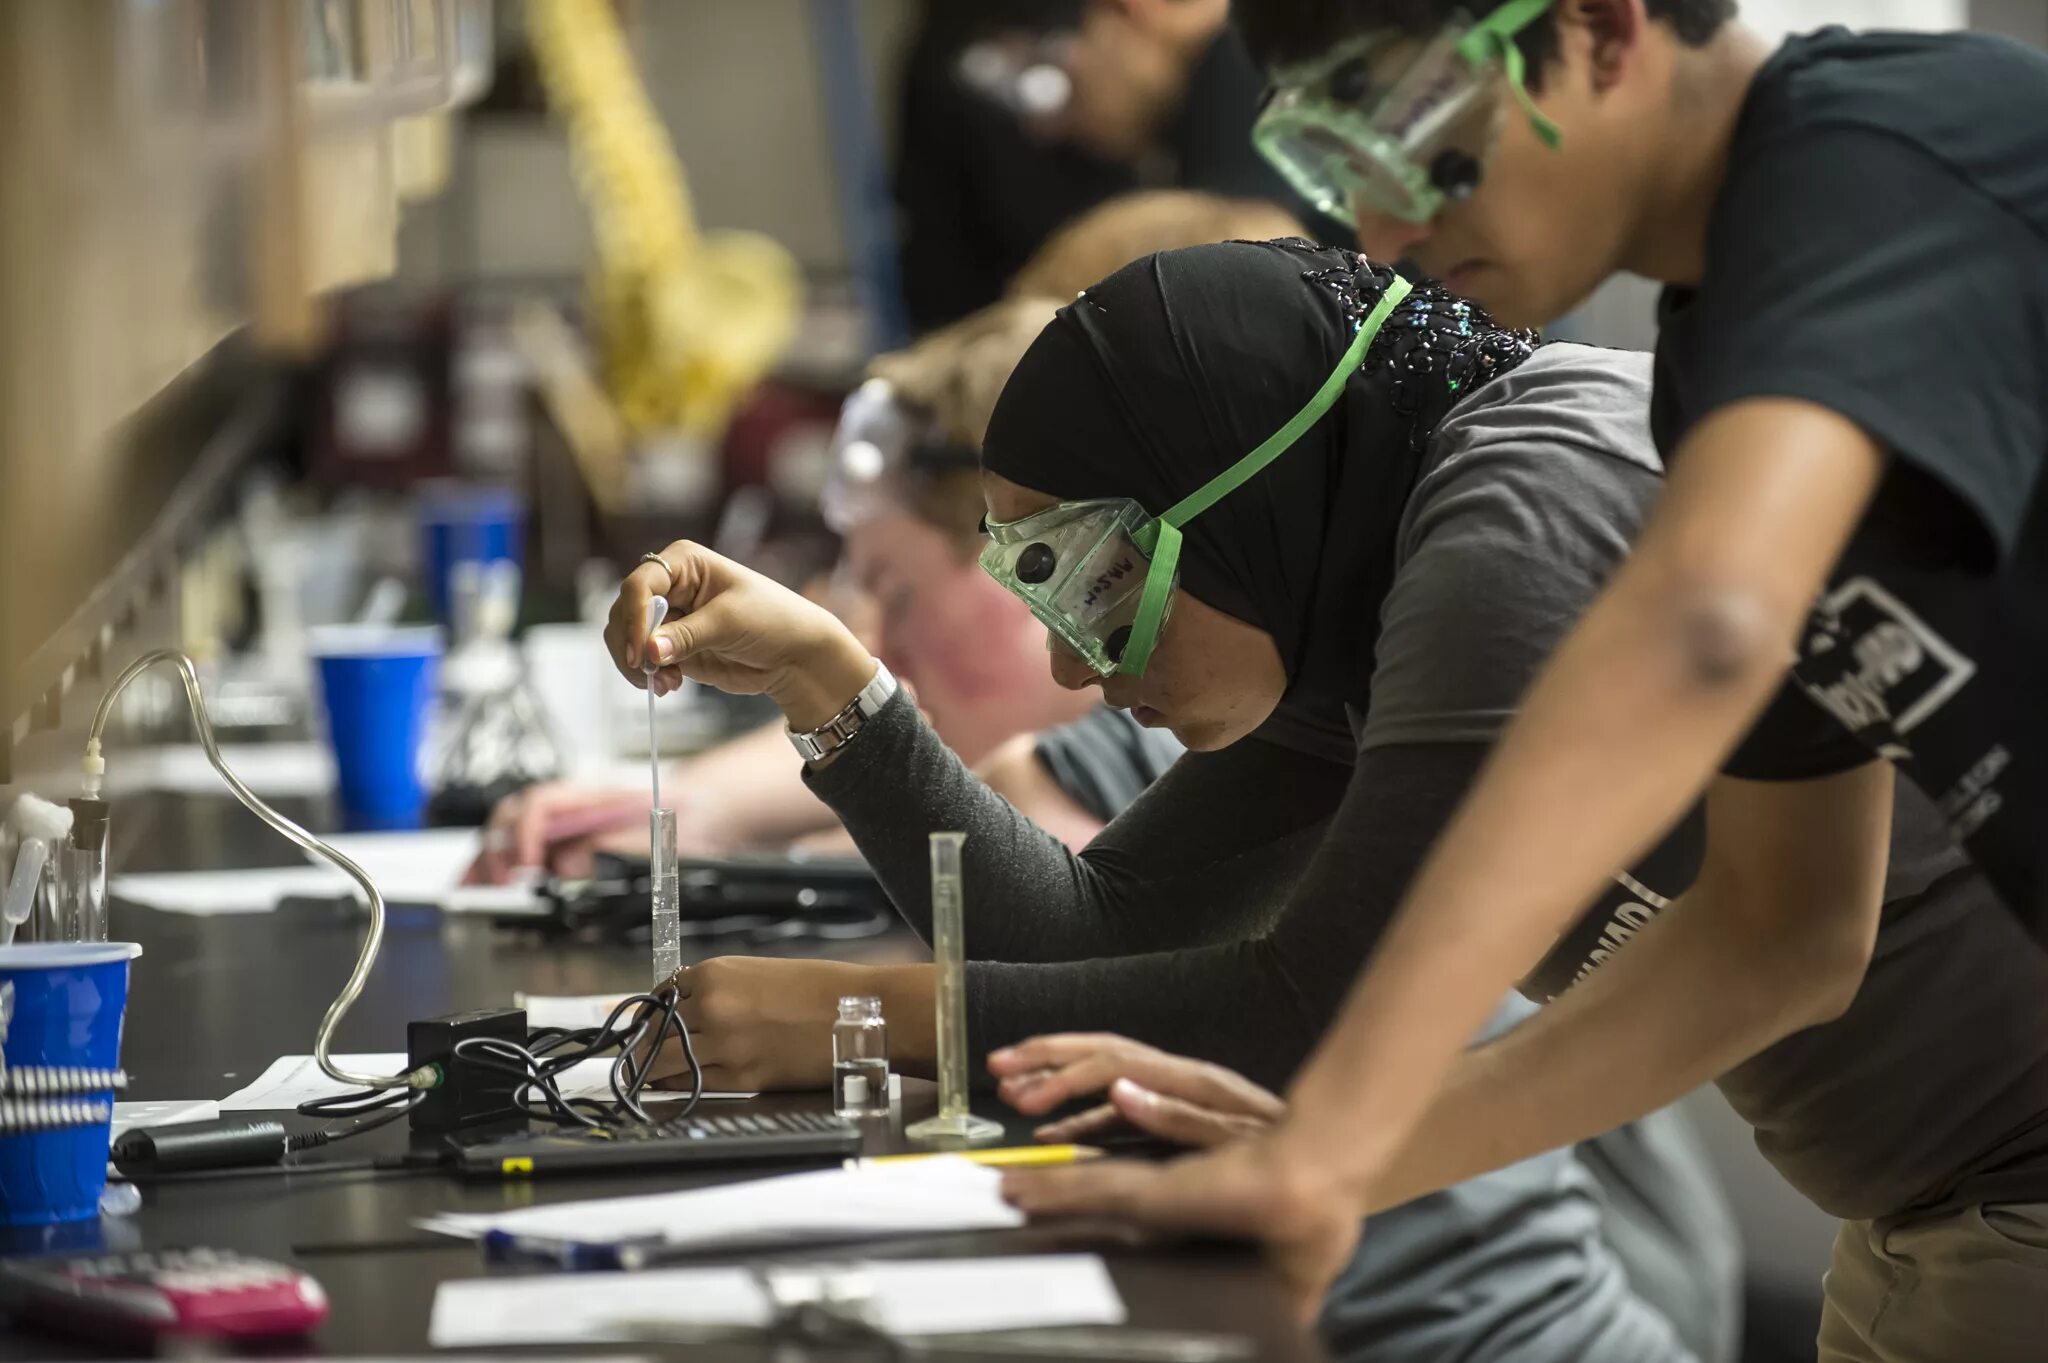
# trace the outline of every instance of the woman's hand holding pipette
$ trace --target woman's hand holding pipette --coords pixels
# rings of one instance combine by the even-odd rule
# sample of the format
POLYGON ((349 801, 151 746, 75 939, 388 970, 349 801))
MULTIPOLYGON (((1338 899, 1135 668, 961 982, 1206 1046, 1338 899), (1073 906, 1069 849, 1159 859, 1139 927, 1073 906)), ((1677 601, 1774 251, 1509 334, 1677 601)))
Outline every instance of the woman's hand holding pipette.
POLYGON ((623 583, 606 628, 606 641, 617 669, 633 683, 666 694, 687 678, 736 694, 766 694, 779 705, 791 729, 807 731, 830 721, 875 675, 876 661, 841 622, 820 606, 765 577, 689 541, 677 541, 662 552, 662 563, 642 563, 623 583), (643 631, 649 601, 656 596, 668 602, 669 619, 648 639, 643 631), (650 650, 656 671, 643 672, 650 650))

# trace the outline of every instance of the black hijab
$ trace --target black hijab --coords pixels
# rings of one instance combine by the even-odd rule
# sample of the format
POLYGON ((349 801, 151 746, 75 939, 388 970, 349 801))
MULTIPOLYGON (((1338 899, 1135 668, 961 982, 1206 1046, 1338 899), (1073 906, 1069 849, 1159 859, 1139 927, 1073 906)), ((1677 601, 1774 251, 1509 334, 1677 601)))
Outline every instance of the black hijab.
MULTIPOLYGON (((1121 269, 1059 312, 1019 362, 994 411, 981 456, 985 468, 1021 485, 1067 500, 1130 496, 1155 516, 1242 458, 1299 411, 1335 367, 1394 274, 1351 252, 1289 241, 1221 243, 1158 253, 1121 269)), ((1499 329, 1482 311, 1432 283, 1420 285, 1391 314, 1330 412, 1273 463, 1185 526, 1180 580, 1194 597, 1273 634, 1287 672, 1290 700, 1366 704, 1380 608, 1391 580, 1398 527, 1434 428, 1456 400, 1530 354, 1533 335, 1499 329)))

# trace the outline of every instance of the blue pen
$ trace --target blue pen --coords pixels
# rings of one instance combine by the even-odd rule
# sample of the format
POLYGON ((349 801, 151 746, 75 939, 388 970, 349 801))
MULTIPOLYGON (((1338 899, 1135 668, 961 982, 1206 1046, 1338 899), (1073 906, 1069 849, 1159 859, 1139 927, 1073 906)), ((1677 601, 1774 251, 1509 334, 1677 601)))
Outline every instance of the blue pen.
POLYGON ((596 1243, 492 1230, 485 1233, 481 1241, 486 1258, 496 1261, 516 1261, 546 1263, 569 1271, 616 1270, 626 1265, 621 1251, 631 1252, 661 1245, 661 1237, 643 1237, 612 1243, 596 1243))

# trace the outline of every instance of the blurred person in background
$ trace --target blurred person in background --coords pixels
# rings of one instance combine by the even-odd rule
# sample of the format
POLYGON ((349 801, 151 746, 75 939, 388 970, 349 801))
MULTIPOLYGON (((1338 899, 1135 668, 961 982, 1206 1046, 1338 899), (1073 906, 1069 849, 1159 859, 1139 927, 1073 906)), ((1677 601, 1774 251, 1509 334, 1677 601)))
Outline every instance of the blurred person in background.
MULTIPOLYGON (((1034 1117, 1107 1088, 1121 1115, 1165 1136, 1190 1135, 1114 1080, 1180 1085, 1156 1098, 1235 1104, 1222 1125, 1270 1121, 1279 1103, 1261 1087, 1283 1082, 1318 1034, 1530 671, 1622 554, 1658 474, 1641 421, 1648 357, 1531 342, 1432 285, 1415 292, 1351 254, 1284 241, 1196 247, 1147 257, 1091 287, 1040 335, 1007 384, 982 447, 992 573, 1028 601, 1053 636, 1050 670, 1066 688, 1103 696, 1194 749, 1075 855, 964 769, 901 695, 879 700, 846 746, 807 767, 806 782, 840 814, 905 918, 928 931, 926 831, 968 834, 969 1028, 1014 1107, 1034 1117), (1132 556, 1136 509, 1199 504, 1218 485, 1233 490, 1185 523, 1180 583, 1151 657, 1130 613, 1154 572, 1132 556)), ((1726 1359, 1739 1324, 1739 1253, 1726 1209, 1681 1118, 1659 1118, 1415 1202, 1365 1247, 1327 1303, 1326 1323, 1343 1354, 1378 1359, 1726 1359), (1617 1176, 1592 1183, 1585 1168, 1604 1161, 1617 1176)), ((699 546, 681 541, 627 577, 607 632, 617 666, 638 680, 643 646, 668 650, 655 690, 679 685, 678 650, 697 681, 770 695, 799 733, 842 711, 848 695, 893 684, 830 614, 699 546), (654 591, 673 602, 670 622, 645 645, 631 628, 654 591)), ((798 1088, 826 1081, 814 1038, 846 991, 882 998, 897 1062, 913 1074, 931 1063, 931 968, 715 957, 677 977, 709 1083, 798 1088)), ((1638 865, 1526 986, 1544 998, 1594 969, 1651 885, 1675 891, 1689 873, 1690 829, 1638 865)), ((1531 1006, 1504 1001, 1495 1025, 1512 1026, 1531 1006)))
MULTIPOLYGON (((1093 205, 1143 186, 1266 201, 1320 237, 1332 229, 1254 152, 1249 136, 1264 82, 1228 23, 1228 0, 983 0, 976 4, 927 3, 903 77, 896 162, 900 272, 911 322, 921 331, 943 325, 1022 285, 1011 281, 1051 234, 1093 205), (1043 107, 1019 107, 1020 72, 1052 77, 1052 96, 1043 107), (993 64, 995 76, 976 79, 980 67, 993 64)), ((1136 250, 1048 295, 1059 301, 1145 251, 1136 250)), ((1278 228, 1242 236, 1283 235, 1278 228)))
POLYGON ((922 333, 955 321, 1002 297, 1011 279, 1056 228, 1097 205, 1138 188, 1133 168, 1093 154, 1069 140, 1045 135, 1012 104, 967 80, 962 64, 985 52, 1009 57, 1011 69, 1024 62, 1050 61, 1053 45, 1076 27, 1085 0, 923 0, 899 87, 892 189, 898 213, 898 263, 906 311, 914 331, 922 333))
MULTIPOLYGON (((1230 238, 1291 235, 1299 225, 1272 204, 1182 191, 1151 191, 1122 196, 1057 229, 1018 273, 1006 299, 871 365, 872 386, 849 401, 835 445, 836 472, 825 510, 845 542, 830 604, 910 688, 935 731, 1003 795, 1074 847, 1082 845, 1180 753, 1179 744, 1052 682, 1042 666, 1043 634, 1026 609, 977 567, 982 507, 976 456, 989 414, 1014 364, 1060 301, 1127 261, 1164 247, 1230 238), (904 448, 885 460, 864 426, 893 425, 904 448), (866 442, 875 459, 847 457, 854 442, 866 442)), ((663 788, 678 813, 678 843, 689 856, 796 845, 812 851, 852 850, 831 811, 807 790, 779 725, 772 724, 678 763, 663 788)), ((643 855, 650 794, 645 786, 545 783, 499 803, 471 879, 496 884, 532 867, 570 876, 587 874, 597 850, 643 855)))
POLYGON ((1019 1176, 1012 1195, 1035 1209, 1115 1210, 1156 1224, 1261 1235, 1310 1290, 1337 1267, 1357 1215, 1629 1117, 1712 1078, 1757 1129, 1759 1148, 1804 1194, 1841 1217, 1818 1342, 1827 1363, 2039 1360, 2048 1331, 2048 1044, 2048 766, 2037 730, 2048 665, 2040 462, 2048 447, 2048 57, 1981 34, 1813 33, 1772 50, 1721 0, 1519 0, 1474 12, 1452 0, 1267 0, 1240 13, 1248 39, 1276 73, 1264 144, 1324 203, 1352 212, 1369 249, 1405 256, 1524 323, 1547 321, 1621 269, 1665 282, 1648 428, 1673 470, 1636 550, 1538 677, 1487 768, 1417 875, 1387 938, 1271 1130, 1204 1160, 1019 1176), (1497 989, 1539 960, 1603 881, 1706 789, 1704 869, 1681 901, 1651 908, 1599 972, 1507 1038, 1466 1048, 1497 989))
POLYGON ((1308 208, 1253 148, 1249 135, 1266 82, 1229 23, 1229 0, 1088 0, 1063 58, 1072 91, 1064 107, 1047 119, 1048 130, 1102 157, 1129 164, 1142 175, 1213 192, 1274 198, 1305 214, 1308 208))

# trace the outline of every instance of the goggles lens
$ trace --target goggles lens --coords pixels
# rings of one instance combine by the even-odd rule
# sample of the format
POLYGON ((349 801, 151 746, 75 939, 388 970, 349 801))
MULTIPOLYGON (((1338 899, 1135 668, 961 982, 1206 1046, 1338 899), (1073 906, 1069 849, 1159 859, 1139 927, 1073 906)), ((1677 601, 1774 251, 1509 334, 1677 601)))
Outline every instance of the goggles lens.
POLYGON ((1339 47, 1323 59, 1282 72, 1253 132, 1254 144, 1294 189, 1333 217, 1356 227, 1356 205, 1406 221, 1426 221, 1449 200, 1462 199, 1475 189, 1498 136, 1504 112, 1503 87, 1521 103, 1541 137, 1555 145, 1556 131, 1528 101, 1512 35, 1549 7, 1550 0, 1512 0, 1478 25, 1449 24, 1424 44, 1371 35, 1339 47))
POLYGON ((1357 204, 1415 222, 1428 218, 1440 201, 1431 192, 1426 179, 1404 156, 1366 129, 1341 129, 1323 121, 1311 111, 1287 117, 1272 117, 1262 121, 1256 135, 1259 150, 1293 188, 1323 213, 1355 230, 1357 204))
POLYGON ((1135 501, 1120 499, 1061 504, 1012 522, 988 524, 991 541, 980 556, 981 567, 1026 604, 1035 617, 1101 676, 1115 675, 1131 644, 1139 607, 1153 558, 1138 546, 1149 517, 1135 501))

